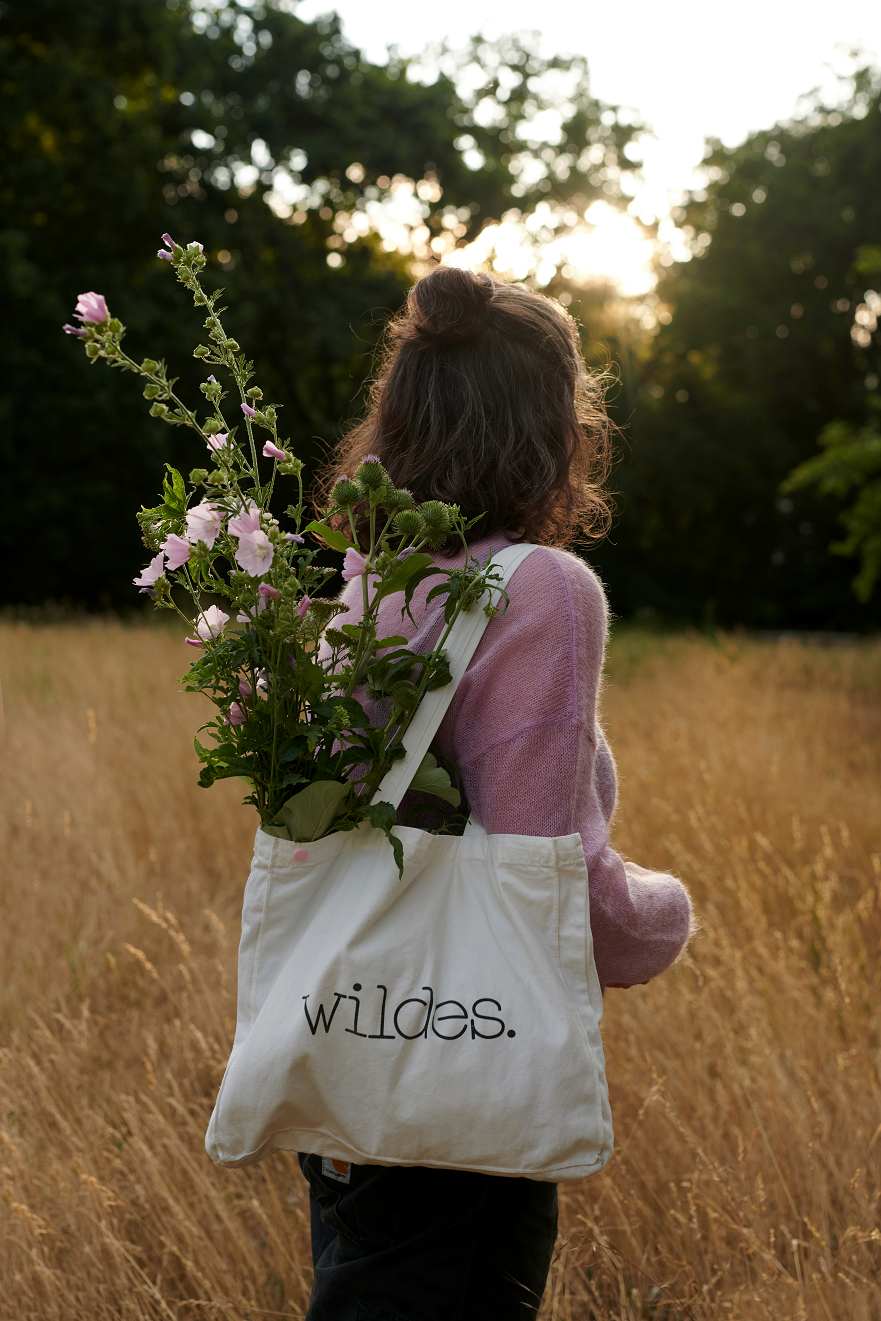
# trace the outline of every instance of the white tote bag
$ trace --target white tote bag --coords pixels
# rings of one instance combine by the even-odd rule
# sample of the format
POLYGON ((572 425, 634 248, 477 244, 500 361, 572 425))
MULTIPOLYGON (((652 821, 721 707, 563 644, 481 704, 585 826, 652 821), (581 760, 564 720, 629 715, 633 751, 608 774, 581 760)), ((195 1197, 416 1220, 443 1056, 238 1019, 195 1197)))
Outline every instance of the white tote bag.
MULTIPOLYGON (((601 1169, 612 1151, 612 1128, 599 1023, 603 1002, 593 957, 586 868, 580 835, 551 838, 486 834, 471 822, 462 837, 435 835, 411 827, 396 827, 406 858, 401 880, 385 835, 370 827, 328 835, 305 846, 257 832, 253 865, 244 895, 235 1041, 207 1133, 205 1146, 215 1163, 231 1167, 250 1164, 279 1149, 306 1151, 346 1163, 451 1168, 554 1181, 584 1177, 601 1169)), ((487 624, 479 605, 459 618, 447 646, 453 682, 425 696, 406 736, 407 756, 393 766, 375 795, 397 806, 432 739, 487 624)), ((533 547, 517 545, 494 556, 506 582, 533 547)))

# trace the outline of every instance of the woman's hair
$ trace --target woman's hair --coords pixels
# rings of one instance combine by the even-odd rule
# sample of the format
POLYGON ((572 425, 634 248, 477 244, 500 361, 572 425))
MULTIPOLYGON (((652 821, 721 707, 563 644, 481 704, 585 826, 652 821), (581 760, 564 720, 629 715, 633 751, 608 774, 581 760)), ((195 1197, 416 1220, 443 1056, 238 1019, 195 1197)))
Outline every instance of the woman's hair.
POLYGON ((608 470, 610 425, 603 402, 603 383, 585 369, 575 322, 557 302, 491 276, 440 265, 413 285, 404 308, 388 327, 384 360, 371 389, 367 415, 345 435, 325 476, 324 491, 343 475, 352 474, 367 454, 379 457, 396 486, 408 489, 418 503, 432 498, 459 505, 465 518, 486 514, 469 534, 472 539, 494 530, 522 530, 526 540, 567 545, 577 533, 596 538, 607 530, 611 511, 603 486, 608 470))

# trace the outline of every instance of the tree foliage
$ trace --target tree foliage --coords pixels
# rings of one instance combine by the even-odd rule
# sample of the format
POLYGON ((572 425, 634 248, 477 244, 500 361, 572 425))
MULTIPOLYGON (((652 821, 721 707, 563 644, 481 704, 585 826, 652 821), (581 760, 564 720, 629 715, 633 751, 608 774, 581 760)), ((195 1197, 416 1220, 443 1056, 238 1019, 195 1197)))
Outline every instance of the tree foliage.
POLYGON ((543 198, 582 204, 617 191, 616 173, 590 161, 591 132, 613 159, 636 131, 588 95, 583 62, 540 59, 521 43, 476 43, 430 82, 413 80, 404 64, 373 65, 345 41, 335 19, 304 24, 282 4, 175 5, 173 0, 13 0, 0 6, 0 70, 5 93, 0 114, 0 281, 5 305, 0 451, 5 476, 0 524, 6 600, 42 601, 48 597, 125 605, 140 552, 134 514, 166 460, 186 470, 202 459, 186 436, 171 436, 147 418, 128 381, 96 377, 59 332, 80 291, 102 291, 129 328, 131 346, 158 344, 191 397, 200 378, 187 350, 197 326, 193 312, 177 306, 153 254, 165 229, 182 242, 200 240, 211 258, 209 287, 224 284, 237 311, 232 331, 259 348, 256 370, 284 411, 284 427, 310 469, 358 405, 379 328, 404 297, 414 256, 465 242, 487 218, 543 198), (410 197, 423 231, 408 256, 378 234, 369 213, 398 187, 410 197), (529 138, 528 124, 549 105, 559 108, 562 130, 556 147, 529 138), (467 91, 456 81, 464 67, 471 73, 467 91))
POLYGON ((668 308, 673 318, 645 343, 621 326, 614 348, 625 371, 615 417, 626 425, 624 460, 616 475, 622 513, 611 543, 597 554, 619 612, 653 611, 669 616, 777 627, 866 627, 876 618, 853 599, 847 566, 827 554, 840 505, 800 482, 785 494, 779 488, 789 472, 815 454, 817 437, 837 418, 849 428, 865 427, 879 414, 881 362, 872 307, 879 274, 881 127, 877 87, 870 72, 856 76, 848 103, 837 111, 816 106, 800 121, 753 135, 733 150, 711 142, 706 159, 707 188, 694 193, 674 216, 692 245, 693 260, 659 268, 658 308, 668 308))

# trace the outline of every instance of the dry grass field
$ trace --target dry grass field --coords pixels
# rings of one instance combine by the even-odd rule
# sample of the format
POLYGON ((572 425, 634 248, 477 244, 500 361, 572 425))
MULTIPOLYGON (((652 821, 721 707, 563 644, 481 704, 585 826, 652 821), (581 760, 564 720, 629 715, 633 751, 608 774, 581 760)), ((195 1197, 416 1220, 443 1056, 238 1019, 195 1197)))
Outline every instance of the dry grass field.
MULTIPOLYGON (((826 649, 735 639, 655 638, 623 631, 613 644, 603 710, 622 776, 616 845, 642 863, 673 869, 690 884, 703 927, 682 962, 649 987, 608 993, 604 1029, 618 1142, 607 1171, 562 1193, 561 1235, 542 1317, 722 1321, 864 1321, 881 1317, 881 1046, 878 1025, 881 922, 881 648, 875 644, 826 649)), ((0 625, 0 661, 7 729, 2 755, 0 1178, 0 1317, 22 1321, 192 1317, 230 1321, 304 1316, 310 1284, 306 1197, 294 1159, 275 1156, 250 1171, 216 1170, 203 1151, 203 1134, 232 1035, 238 912, 255 824, 232 783, 200 791, 191 743, 200 703, 174 686, 189 657, 179 637, 158 627, 0 625)))

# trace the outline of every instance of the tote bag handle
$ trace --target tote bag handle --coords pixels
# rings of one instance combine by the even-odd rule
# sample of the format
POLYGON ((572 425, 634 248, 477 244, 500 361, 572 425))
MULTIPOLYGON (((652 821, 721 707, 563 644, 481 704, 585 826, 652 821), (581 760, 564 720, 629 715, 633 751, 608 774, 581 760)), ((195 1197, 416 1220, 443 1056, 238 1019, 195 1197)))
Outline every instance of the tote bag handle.
MULTIPOLYGON (((424 696, 402 742, 405 752, 404 758, 395 762, 375 791, 373 802, 387 802, 397 809, 431 744, 489 622, 483 607, 491 601, 491 594, 488 590, 468 611, 461 614, 454 625, 447 642, 446 651, 452 678, 449 684, 429 692, 424 696)), ((508 545, 492 557, 492 563, 501 570, 499 587, 506 587, 514 572, 536 547, 531 544, 508 545)))

